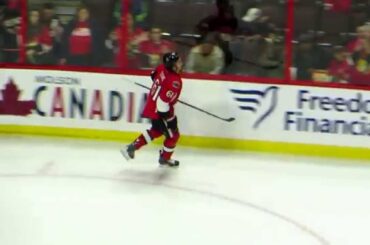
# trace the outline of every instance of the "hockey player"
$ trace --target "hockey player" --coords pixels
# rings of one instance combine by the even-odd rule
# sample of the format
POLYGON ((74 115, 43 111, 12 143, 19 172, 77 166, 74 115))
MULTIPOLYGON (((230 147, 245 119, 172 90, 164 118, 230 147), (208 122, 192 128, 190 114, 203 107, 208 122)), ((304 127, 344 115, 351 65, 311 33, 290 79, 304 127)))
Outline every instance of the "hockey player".
POLYGON ((150 119, 152 125, 150 129, 146 131, 130 144, 120 151, 126 159, 133 159, 135 155, 135 151, 139 149, 153 140, 163 135, 165 136, 163 147, 159 154, 159 165, 166 166, 175 167, 179 165, 179 161, 172 159, 171 157, 174 151, 177 142, 180 136, 177 123, 177 118, 175 114, 174 106, 179 98, 182 88, 182 81, 180 75, 183 68, 183 64, 182 60, 176 52, 173 52, 164 54, 163 59, 163 64, 159 65, 152 73, 151 76, 153 83, 148 95, 147 101, 143 111, 142 116, 150 119))

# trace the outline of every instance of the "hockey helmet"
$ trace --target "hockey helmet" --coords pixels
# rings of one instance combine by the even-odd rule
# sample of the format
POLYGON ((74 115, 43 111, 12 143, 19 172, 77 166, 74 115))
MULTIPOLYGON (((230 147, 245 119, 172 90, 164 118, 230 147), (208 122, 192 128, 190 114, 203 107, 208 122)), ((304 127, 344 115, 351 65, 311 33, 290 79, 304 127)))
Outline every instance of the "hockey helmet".
POLYGON ((172 70, 175 63, 179 60, 179 56, 178 53, 174 52, 172 52, 164 54, 163 59, 163 63, 166 68, 170 70, 172 70))

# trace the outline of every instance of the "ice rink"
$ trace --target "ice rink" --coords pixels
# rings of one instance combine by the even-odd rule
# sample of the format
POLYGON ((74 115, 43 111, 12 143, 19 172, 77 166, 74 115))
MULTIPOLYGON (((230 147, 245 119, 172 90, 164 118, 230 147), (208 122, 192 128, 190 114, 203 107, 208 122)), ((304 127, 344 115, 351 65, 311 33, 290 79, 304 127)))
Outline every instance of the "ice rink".
POLYGON ((144 244, 177 245, 213 245, 217 244, 262 245, 370 245, 370 166, 360 162, 315 159, 241 152, 202 150, 179 147, 175 157, 182 162, 179 169, 159 168, 157 162, 159 145, 148 147, 139 152, 135 161, 126 162, 118 150, 124 144, 65 139, 0 136, 0 245, 133 245, 144 244))

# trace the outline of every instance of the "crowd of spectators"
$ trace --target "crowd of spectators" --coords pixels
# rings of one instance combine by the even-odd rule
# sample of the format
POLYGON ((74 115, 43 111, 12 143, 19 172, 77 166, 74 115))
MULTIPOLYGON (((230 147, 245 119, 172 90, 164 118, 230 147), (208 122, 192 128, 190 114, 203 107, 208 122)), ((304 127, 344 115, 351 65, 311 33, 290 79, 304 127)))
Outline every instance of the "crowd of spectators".
POLYGON ((352 84, 369 85, 370 83, 370 23, 365 23, 365 24, 357 28, 356 36, 352 38, 340 45, 336 45, 327 47, 320 46, 313 34, 304 34, 299 37, 297 46, 295 50, 293 62, 294 66, 294 71, 293 78, 300 80, 311 80, 325 82, 350 83, 352 84))
POLYGON ((311 80, 321 82, 346 83, 366 85, 370 84, 370 65, 369 61, 370 47, 370 13, 369 11, 370 1, 364 0, 324 0, 311 3, 302 10, 314 10, 313 15, 316 19, 313 29, 308 29, 296 36, 293 55, 292 78, 300 80, 311 80))
MULTIPOLYGON (((73 5, 74 13, 70 13, 69 18, 61 18, 56 2, 47 2, 41 3, 28 0, 28 9, 26 29, 26 35, 24 39, 25 55, 25 62, 33 64, 64 65, 95 66, 123 67, 138 69, 150 69, 159 64, 161 56, 166 52, 178 50, 180 45, 172 40, 172 33, 167 33, 159 26, 150 25, 148 20, 151 1, 145 0, 132 0, 127 19, 128 33, 122 29, 122 8, 119 0, 115 0, 115 7, 108 18, 114 20, 107 26, 103 26, 92 14, 85 1, 73 1, 81 3, 78 6, 73 5), (127 35, 126 40, 127 46, 122 48, 123 32, 127 35)), ((248 63, 253 66, 260 67, 263 63, 261 57, 269 57, 263 53, 269 53, 274 42, 274 26, 269 24, 268 17, 263 15, 262 11, 257 8, 250 9, 242 20, 235 17, 233 5, 227 0, 216 0, 216 11, 205 17, 200 19, 194 28, 194 43, 180 52, 186 61, 186 71, 192 73, 206 73, 217 74, 226 73, 253 74, 245 69, 238 69, 236 64, 248 63), (248 43, 252 47, 254 42, 258 46, 271 46, 265 49, 257 57, 249 55, 240 55, 236 47, 248 43)), ((20 24, 21 20, 21 0, 8 0, 1 9, 1 43, 0 62, 20 62, 21 38, 20 24)), ((282 64, 281 60, 275 60, 273 66, 277 67, 282 64)))
POLYGON ((61 49, 62 40, 62 36, 64 29, 58 17, 55 13, 54 6, 49 3, 44 3, 41 9, 31 9, 28 14, 27 32, 26 41, 26 62, 34 64, 56 64, 62 52, 61 49))
POLYGON ((62 38, 62 44, 60 62, 61 64, 78 65, 83 65, 96 66, 101 65, 101 56, 102 52, 103 44, 102 34, 97 22, 93 19, 88 8, 83 6, 77 9, 75 18, 69 22, 64 31, 62 38))
POLYGON ((24 62, 32 64, 55 65, 103 66, 117 65, 114 59, 113 55, 109 56, 110 52, 114 52, 104 45, 104 40, 112 39, 114 35, 110 35, 109 30, 117 31, 117 27, 121 18, 120 0, 111 0, 98 4, 88 1, 78 0, 68 3, 50 2, 27 0, 28 10, 26 22, 23 22, 25 33, 21 29, 22 4, 23 0, 0 0, 0 62, 16 63, 20 62, 24 62), (99 12, 99 7, 112 7, 114 2, 118 7, 107 13, 103 11, 101 15, 91 14, 91 7, 95 7, 95 12, 99 12), (25 60, 21 61, 22 46, 25 56, 25 60))
MULTIPOLYGON (((25 62, 33 64, 68 65, 110 67, 122 67, 132 69, 151 69, 159 64, 164 53, 178 50, 185 61, 185 72, 192 73, 223 74, 232 74, 283 78, 285 51, 285 11, 284 6, 278 11, 267 12, 257 4, 244 5, 245 8, 237 8, 233 5, 238 1, 224 0, 216 0, 206 16, 191 16, 196 22, 188 18, 183 21, 193 21, 193 31, 186 36, 187 40, 179 41, 182 32, 169 32, 165 26, 161 26, 151 12, 156 1, 144 0, 131 0, 128 13, 122 18, 124 10, 120 0, 108 0, 94 8, 91 3, 97 1, 81 0, 71 1, 67 18, 65 11, 67 5, 59 6, 57 1, 48 2, 28 0, 28 11, 25 38, 21 36, 21 0, 0 0, 0 62, 20 62, 22 44, 25 52, 25 62), (102 6, 110 10, 98 14, 102 6), (271 18, 273 14, 282 16, 278 20, 271 18)), ((299 35, 295 40, 293 52, 292 77, 299 80, 315 80, 344 83, 370 83, 370 22, 357 26, 355 38, 347 38, 346 43, 331 45, 331 49, 319 44, 316 32, 308 31, 299 35)), ((346 13, 351 10, 352 0, 322 0, 323 8, 329 11, 346 13)), ((160 15, 165 21, 168 15, 160 15)))
POLYGON ((103 49, 104 45, 103 32, 98 23, 92 16, 88 7, 82 4, 78 7, 73 8, 75 12, 64 24, 55 10, 56 6, 51 3, 44 3, 41 8, 32 8, 28 14, 27 36, 26 40, 27 56, 27 62, 34 64, 67 65, 92 66, 98 66, 103 65, 104 50, 103 49))
POLYGON ((363 26, 359 27, 357 37, 351 41, 345 46, 340 46, 336 48, 334 52, 333 59, 330 63, 328 68, 330 76, 332 81, 337 82, 348 83, 363 84, 370 85, 370 23, 368 23, 363 26))
POLYGON ((21 23, 21 0, 1 0, 0 3, 0 62, 18 62, 20 58, 20 47, 21 33, 20 29, 21 23))

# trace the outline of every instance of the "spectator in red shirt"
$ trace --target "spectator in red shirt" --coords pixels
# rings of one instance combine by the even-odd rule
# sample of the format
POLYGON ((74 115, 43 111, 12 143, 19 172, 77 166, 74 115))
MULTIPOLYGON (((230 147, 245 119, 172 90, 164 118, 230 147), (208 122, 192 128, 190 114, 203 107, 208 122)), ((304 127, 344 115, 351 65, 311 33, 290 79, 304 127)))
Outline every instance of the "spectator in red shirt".
POLYGON ((41 22, 43 26, 46 30, 43 31, 48 31, 50 36, 52 37, 52 46, 53 48, 52 53, 55 58, 56 59, 60 58, 61 46, 61 41, 64 29, 62 24, 59 18, 56 14, 54 9, 54 5, 51 3, 46 3, 42 5, 41 14, 41 22))
POLYGON ((64 32, 62 40, 62 55, 63 57, 60 61, 61 64, 76 65, 99 65, 102 60, 100 55, 103 49, 103 42, 101 38, 100 31, 95 22, 90 18, 90 14, 89 10, 85 7, 80 7, 77 11, 76 18, 69 23, 64 32))
POLYGON ((31 10, 29 14, 29 20, 28 27, 26 49, 27 47, 27 61, 34 64, 49 64, 53 63, 53 59, 51 51, 53 46, 52 38, 50 33, 49 28, 41 24, 40 17, 40 12, 37 10, 31 10))
POLYGON ((20 11, 21 9, 21 0, 8 0, 7 8, 13 10, 15 10, 20 11))
POLYGON ((334 58, 330 63, 328 70, 330 75, 333 77, 332 81, 335 82, 340 82, 344 83, 348 82, 350 78, 351 70, 353 69, 352 64, 350 60, 350 55, 347 50, 343 47, 336 47, 334 53, 334 58))
POLYGON ((143 42, 149 40, 149 33, 140 27, 136 25, 132 15, 130 13, 127 17, 128 25, 128 34, 129 38, 128 47, 129 55, 134 55, 138 53, 139 51, 139 45, 143 42))
POLYGON ((350 9, 352 4, 352 0, 325 0, 325 7, 329 10, 336 12, 346 12, 350 11, 350 9))
POLYGON ((149 40, 149 32, 136 25, 136 24, 133 17, 130 13, 127 17, 128 32, 127 53, 127 63, 124 64, 121 60, 117 63, 131 69, 137 69, 141 66, 140 63, 141 63, 138 54, 140 53, 139 50, 140 44, 145 41, 149 40))
POLYGON ((36 61, 36 57, 37 53, 41 51, 41 46, 39 42, 38 37, 40 35, 42 27, 40 21, 40 12, 37 10, 31 10, 28 15, 29 19, 27 29, 27 37, 26 46, 27 52, 26 50, 27 57, 27 61, 34 64, 39 63, 36 61))
POLYGON ((362 44, 358 51, 357 51, 352 54, 352 58, 354 63, 354 67, 352 70, 350 81, 353 84, 366 85, 370 85, 370 25, 366 25, 364 31, 362 44))
POLYGON ((366 26, 358 26, 356 30, 356 37, 355 39, 350 41, 347 45, 347 50, 352 53, 355 52, 359 51, 362 47, 365 40, 366 30, 366 26))
POLYGON ((358 50, 353 53, 352 56, 354 63, 355 66, 358 72, 370 75, 370 25, 365 25, 364 28, 363 40, 358 48, 358 50))
POLYGON ((143 54, 147 59, 147 64, 143 64, 140 66, 144 67, 149 66, 147 67, 153 68, 157 66, 161 63, 161 58, 163 54, 171 52, 175 50, 175 46, 172 42, 165 40, 162 39, 162 33, 160 28, 152 28, 149 35, 149 40, 144 41, 140 43, 139 48, 139 53, 143 54))
POLYGON ((40 11, 36 10, 31 10, 28 15, 28 20, 27 33, 27 37, 28 41, 33 41, 33 40, 41 31, 42 25, 41 27, 40 16, 40 11))
POLYGON ((105 42, 105 46, 107 50, 108 61, 107 65, 110 66, 122 67, 123 66, 127 68, 139 68, 139 61, 137 56, 140 43, 149 39, 148 33, 139 27, 135 27, 133 18, 131 14, 128 14, 127 17, 128 33, 126 41, 127 43, 127 48, 122 50, 121 48, 122 42, 122 27, 119 23, 109 34, 105 42), (127 51, 127 60, 122 59, 123 54, 121 53, 127 51))

